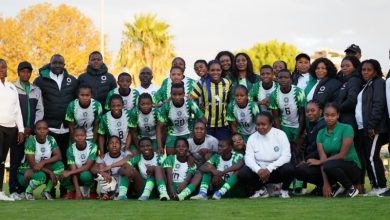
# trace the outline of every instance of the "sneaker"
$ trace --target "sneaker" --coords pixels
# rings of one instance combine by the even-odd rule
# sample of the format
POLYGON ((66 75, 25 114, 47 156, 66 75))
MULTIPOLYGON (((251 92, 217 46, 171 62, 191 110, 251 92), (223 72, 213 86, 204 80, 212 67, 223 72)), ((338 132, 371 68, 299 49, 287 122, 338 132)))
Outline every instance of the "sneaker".
POLYGON ((264 187, 261 188, 261 189, 257 191, 250 197, 249 197, 250 199, 263 198, 268 198, 269 196, 269 194, 266 188, 264 187))
POLYGON ((169 198, 168 194, 164 193, 165 194, 161 194, 160 197, 160 201, 169 201, 170 200, 170 196, 169 198))
POLYGON ((306 188, 296 188, 294 191, 294 195, 299 195, 299 196, 307 194, 306 193, 306 188))
POLYGON ((127 196, 125 195, 119 195, 117 198, 117 200, 123 200, 121 201, 125 200, 128 200, 127 196))
POLYGON ((45 191, 44 190, 41 194, 42 198, 50 201, 53 200, 53 199, 50 193, 45 191))
POLYGON ((274 184, 274 186, 272 190, 272 193, 269 192, 271 191, 268 191, 270 195, 275 196, 279 196, 281 192, 280 193, 281 189, 281 184, 274 184))
POLYGON ((89 198, 90 196, 90 187, 83 186, 82 188, 81 186, 81 192, 83 197, 85 198, 89 198))
POLYGON ((377 196, 379 196, 379 195, 384 193, 389 190, 386 188, 379 188, 377 191, 377 196))
POLYGON ((138 201, 145 201, 149 200, 149 196, 141 195, 138 199, 138 201))
POLYGON ((18 200, 22 200, 22 198, 20 198, 20 195, 18 193, 14 192, 12 193, 11 193, 9 197, 15 200, 15 201, 18 200))
POLYGON ((35 200, 35 199, 32 193, 30 193, 26 192, 25 194, 26 200, 31 200, 29 201, 35 200))
POLYGON ((20 200, 26 199, 25 192, 23 192, 19 194, 19 197, 22 199, 20 200))
POLYGON ((190 197, 190 200, 208 200, 207 194, 203 193, 204 192, 199 192, 197 195, 190 197))
POLYGON ((344 188, 338 184, 335 184, 332 188, 332 197, 336 197, 341 194, 344 193, 345 189, 346 188, 344 188))
POLYGON ((379 188, 373 188, 371 191, 364 195, 367 196, 377 196, 378 195, 377 191, 378 193, 379 188))
POLYGON ((290 198, 289 193, 289 191, 287 190, 281 190, 280 196, 279 197, 283 199, 289 199, 290 198))
POLYGON ((76 195, 75 196, 75 192, 70 192, 66 193, 63 197, 63 199, 75 199, 76 195))
POLYGON ((213 194, 212 199, 215 200, 220 200, 222 196, 222 194, 218 191, 217 191, 213 194))
POLYGON ((390 196, 390 190, 388 190, 384 192, 378 195, 381 197, 390 196))
POLYGON ((316 186, 309 194, 311 196, 322 196, 323 195, 322 192, 322 188, 316 186))
POLYGON ((0 191, 0 201, 15 201, 13 198, 9 197, 2 191, 0 191))
POLYGON ((350 198, 352 198, 359 194, 359 190, 353 187, 349 189, 348 189, 346 193, 346 196, 350 198))

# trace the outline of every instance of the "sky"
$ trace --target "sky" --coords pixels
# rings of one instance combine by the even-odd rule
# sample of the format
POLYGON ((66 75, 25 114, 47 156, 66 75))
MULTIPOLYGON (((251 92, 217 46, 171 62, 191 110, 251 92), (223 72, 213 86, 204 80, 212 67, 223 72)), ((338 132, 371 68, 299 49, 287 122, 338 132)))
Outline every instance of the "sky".
MULTIPOLYGON (((350 44, 355 43, 361 47, 364 59, 372 58, 380 61, 383 69, 387 71, 390 66, 389 56, 390 42, 390 28, 388 27, 390 19, 390 0, 372 0, 368 1, 356 0, 273 0, 269 1, 259 0, 198 0, 194 1, 182 0, 104 0, 104 29, 108 39, 108 48, 115 57, 119 49, 125 22, 133 22, 135 15, 146 13, 155 14, 159 20, 166 22, 170 25, 169 31, 174 36, 175 54, 187 60, 187 70, 192 70, 193 62, 198 59, 212 60, 220 50, 229 50, 237 52, 243 49, 248 48, 258 42, 265 42, 276 39, 280 42, 285 42, 293 44, 301 51, 311 54, 316 50, 327 49, 343 52, 350 44)), ((29 6, 40 3, 47 2, 57 5, 64 3, 76 7, 87 16, 93 20, 98 28, 100 24, 100 9, 99 0, 54 0, 50 1, 32 0, 0 0, 0 14, 6 17, 16 16, 20 10, 29 6)))

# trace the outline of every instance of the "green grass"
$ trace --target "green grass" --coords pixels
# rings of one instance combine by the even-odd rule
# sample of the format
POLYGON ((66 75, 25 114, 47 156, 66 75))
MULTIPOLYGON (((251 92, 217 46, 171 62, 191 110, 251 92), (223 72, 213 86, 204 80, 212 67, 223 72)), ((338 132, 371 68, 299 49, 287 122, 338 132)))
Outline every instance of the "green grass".
POLYGON ((378 219, 390 219, 390 198, 368 197, 357 197, 352 199, 340 198, 333 199, 315 198, 294 198, 287 200, 276 198, 252 200, 246 199, 227 199, 219 201, 190 201, 178 202, 174 201, 162 202, 155 200, 145 202, 133 201, 89 201, 85 200, 79 201, 68 201, 64 200, 50 201, 37 200, 33 201, 0 202, 1 219, 108 219, 112 220, 117 219, 279 219, 367 219, 371 218, 378 219))

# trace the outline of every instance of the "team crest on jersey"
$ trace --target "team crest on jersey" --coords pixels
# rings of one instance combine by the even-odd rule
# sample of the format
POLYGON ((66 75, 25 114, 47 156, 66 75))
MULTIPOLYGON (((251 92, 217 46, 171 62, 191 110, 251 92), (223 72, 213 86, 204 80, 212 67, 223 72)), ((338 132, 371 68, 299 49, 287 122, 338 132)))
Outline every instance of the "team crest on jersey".
POLYGON ((180 112, 179 110, 177 113, 178 116, 181 116, 182 114, 181 110, 180 112))
POLYGON ((86 158, 85 154, 81 154, 81 159, 85 159, 86 158))
POLYGON ((325 86, 321 86, 319 90, 322 92, 327 88, 325 86))
POLYGON ((176 164, 175 167, 177 169, 181 168, 180 167, 180 164, 176 164))
POLYGON ((241 117, 245 117, 245 113, 243 112, 241 112, 240 115, 241 117))
POLYGON ((274 149, 275 152, 279 152, 279 150, 280 150, 278 146, 275 146, 274 149))
POLYGON ((230 167, 228 165, 224 165, 224 170, 225 170, 230 167))
POLYGON ((285 97, 284 100, 285 103, 288 103, 289 102, 289 98, 287 97, 285 97))
POLYGON ((41 150, 41 153, 43 153, 47 150, 44 148, 39 149, 41 150))
POLYGON ((117 123, 118 128, 119 127, 121 126, 121 122, 119 120, 117 123))
POLYGON ((122 100, 124 101, 124 105, 127 105, 128 100, 122 100))
POLYGON ((87 111, 86 113, 85 111, 83 114, 84 117, 87 117, 88 115, 87 111))
POLYGON ((146 122, 148 122, 148 118, 144 118, 144 122, 148 123, 146 122))

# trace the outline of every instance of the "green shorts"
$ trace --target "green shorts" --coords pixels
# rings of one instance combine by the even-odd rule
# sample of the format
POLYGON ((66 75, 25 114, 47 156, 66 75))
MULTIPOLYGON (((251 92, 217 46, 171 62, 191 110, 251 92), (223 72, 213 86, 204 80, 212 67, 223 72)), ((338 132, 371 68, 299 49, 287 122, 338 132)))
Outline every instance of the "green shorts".
MULTIPOLYGON (((158 144, 156 139, 152 139, 153 145, 153 150, 156 152, 158 148, 158 144)), ((130 151, 138 150, 138 148, 133 144, 131 144, 130 147, 130 151)), ((141 138, 140 136, 139 138, 141 138)))
POLYGON ((190 136, 190 134, 186 134, 188 135, 184 135, 178 136, 168 135, 166 141, 165 146, 168 148, 174 148, 175 141, 179 138, 183 138, 188 139, 190 136))
POLYGON ((281 126, 281 130, 283 130, 286 134, 288 138, 289 142, 291 142, 295 141, 298 136, 298 128, 287 127, 282 125, 281 126))

